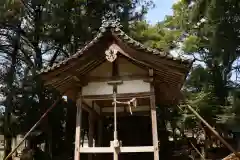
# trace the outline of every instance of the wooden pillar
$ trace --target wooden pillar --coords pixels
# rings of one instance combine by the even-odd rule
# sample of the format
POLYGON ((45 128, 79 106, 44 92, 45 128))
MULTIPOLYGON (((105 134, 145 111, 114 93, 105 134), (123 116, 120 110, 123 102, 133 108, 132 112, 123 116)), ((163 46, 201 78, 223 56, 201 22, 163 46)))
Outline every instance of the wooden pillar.
MULTIPOLYGON (((94 138, 93 134, 94 136, 94 118, 92 113, 90 111, 89 113, 89 117, 88 118, 89 122, 89 126, 88 139, 89 137, 88 141, 88 145, 89 147, 93 147, 93 142, 94 138)), ((88 156, 88 160, 92 160, 93 158, 93 154, 90 153, 88 156)))
POLYGON ((97 143, 96 143, 98 147, 101 147, 102 145, 102 141, 103 135, 102 137, 103 133, 103 120, 101 116, 98 121, 98 125, 97 123, 98 127, 97 136, 97 143))
POLYGON ((77 98, 77 105, 76 103, 77 108, 76 121, 76 126, 75 141, 75 149, 74 160, 80 160, 80 149, 81 141, 80 143, 81 139, 81 127, 82 111, 82 92, 80 91, 77 98))
MULTIPOLYGON (((154 160, 159 160, 159 156, 158 139, 157 122, 156 104, 155 95, 155 91, 153 82, 151 82, 150 87, 151 94, 150 99, 151 114, 152 130, 152 134, 154 150, 154 160)), ((149 70, 149 74, 152 78, 153 76, 153 70, 149 70)))

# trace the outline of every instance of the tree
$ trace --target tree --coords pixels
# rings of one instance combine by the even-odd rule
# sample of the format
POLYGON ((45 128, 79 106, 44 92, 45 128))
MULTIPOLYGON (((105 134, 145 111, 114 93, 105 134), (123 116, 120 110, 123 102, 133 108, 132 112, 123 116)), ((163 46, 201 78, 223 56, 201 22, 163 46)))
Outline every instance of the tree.
POLYGON ((180 40, 181 46, 180 46, 183 51, 194 58, 198 63, 201 62, 202 67, 194 67, 189 77, 185 86, 185 93, 187 93, 187 98, 188 102, 195 107, 208 122, 218 128, 219 119, 225 116, 229 112, 228 108, 231 103, 229 99, 229 94, 235 86, 236 82, 231 81, 231 72, 238 67, 233 67, 233 63, 238 59, 239 55, 239 6, 236 1, 219 1, 213 0, 207 1, 203 0, 199 1, 188 1, 184 0, 177 3, 173 6, 174 10, 174 15, 166 18, 166 26, 172 29, 182 31, 182 35, 180 40))
MULTIPOLYGON (((232 103, 229 99, 229 94, 236 85, 237 82, 232 81, 231 76, 233 71, 239 67, 232 64, 238 59, 239 55, 239 6, 236 1, 220 1, 214 0, 208 1, 204 0, 198 1, 191 1, 183 0, 173 4, 173 16, 166 16, 165 20, 156 25, 152 26, 143 21, 132 25, 134 26, 131 33, 136 39, 150 46, 155 47, 161 50, 169 52, 174 46, 178 50, 179 56, 191 57, 195 59, 197 64, 193 68, 183 89, 186 99, 187 104, 191 105, 210 123, 220 131, 218 124, 223 117, 229 113, 229 106, 232 103)), ((184 125, 194 127, 188 122, 193 122, 192 115, 184 119, 184 125)), ((196 127, 204 130, 210 140, 210 135, 209 130, 201 125, 196 127)), ((161 112, 165 114, 165 116, 161 115, 161 118, 166 116, 169 112, 161 112)), ((199 124, 199 121, 195 121, 194 125, 199 124)), ((172 118, 167 120, 174 122, 172 118)))
POLYGON ((132 37, 133 37, 140 42, 146 45, 147 46, 159 49, 160 50, 165 52, 169 52, 176 47, 176 45, 175 41, 181 36, 181 32, 177 30, 170 30, 164 26, 166 22, 162 22, 152 26, 152 25, 147 24, 147 22, 145 21, 135 22, 131 27, 131 31, 130 33, 132 37))
MULTIPOLYGON (((35 0, 31 1, 27 0, 17 0, 9 1, 1 1, 0 14, 1 18, 0 27, 1 42, 0 47, 3 68, 1 73, 4 77, 1 84, 2 92, 6 99, 4 103, 5 110, 4 114, 5 118, 4 124, 5 128, 5 137, 7 137, 6 156, 11 149, 10 143, 11 139, 14 135, 9 133, 9 129, 15 133, 25 133, 31 127, 53 102, 59 94, 54 91, 51 91, 44 88, 42 83, 36 75, 38 71, 47 65, 52 65, 56 62, 73 54, 90 40, 91 40, 100 26, 102 16, 109 11, 115 10, 124 25, 124 30, 128 31, 129 24, 135 21, 141 20, 146 12, 153 4, 151 0, 115 1, 108 0, 106 1, 63 1, 35 0), (17 125, 12 126, 10 120, 13 115, 17 118, 17 125), (139 6, 142 8, 138 11, 139 6)), ((37 129, 43 131, 46 135, 45 140, 53 154, 61 152, 59 146, 62 146, 63 141, 64 129, 62 126, 66 120, 66 112, 64 107, 60 107, 61 109, 53 110, 46 121, 37 129), (50 136, 56 132, 58 136, 50 136), (59 119, 52 118, 59 117, 59 119)), ((69 141, 67 146, 71 146, 73 143, 69 141)))
POLYGON ((6 3, 6 7, 2 9, 7 11, 5 11, 4 21, 0 23, 6 23, 1 25, 6 28, 2 28, 2 32, 1 37, 4 41, 5 38, 5 45, 3 42, 2 49, 6 51, 7 51, 6 55, 9 59, 9 66, 5 69, 7 69, 5 73, 4 81, 6 85, 5 88, 6 100, 4 104, 6 107, 4 115, 4 126, 5 148, 5 155, 7 155, 11 152, 12 138, 14 135, 13 126, 12 119, 13 121, 13 117, 14 105, 15 107, 14 101, 16 98, 16 82, 15 84, 16 78, 16 68, 18 61, 17 59, 20 42, 21 30, 20 25, 21 27, 20 9, 17 7, 20 7, 19 3, 6 3), (11 16, 11 18, 8 17, 11 16))

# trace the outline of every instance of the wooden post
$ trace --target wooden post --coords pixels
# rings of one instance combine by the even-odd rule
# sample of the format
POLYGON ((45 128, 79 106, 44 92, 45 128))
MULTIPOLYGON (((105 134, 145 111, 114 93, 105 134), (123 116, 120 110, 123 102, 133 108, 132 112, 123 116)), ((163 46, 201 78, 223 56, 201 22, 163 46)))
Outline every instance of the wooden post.
POLYGON ((98 130, 97 135, 98 133, 97 137, 98 135, 97 142, 97 146, 100 147, 102 146, 102 142, 103 128, 103 120, 101 116, 100 119, 98 121, 98 130))
MULTIPOLYGON (((101 115, 101 109, 100 111, 100 116, 97 122, 97 139, 96 146, 98 147, 102 147, 102 143, 103 133, 103 119, 101 115)), ((102 159, 102 155, 100 153, 98 156, 97 154, 97 159, 102 159)))
POLYGON ((75 141, 75 151, 74 160, 80 160, 80 149, 81 141, 80 143, 81 139, 81 127, 82 111, 82 92, 80 91, 77 98, 77 105, 76 103, 77 108, 76 121, 76 126, 75 141))
MULTIPOLYGON (((150 87, 151 94, 150 99, 151 114, 152 128, 152 134, 154 150, 154 160, 159 160, 159 154, 158 143, 158 139, 157 122, 157 116, 156 109, 155 94, 154 85, 152 81, 150 87)), ((151 70, 153 69, 149 70, 149 74, 152 78, 153 74, 153 70, 151 70)))
MULTIPOLYGON (((89 136, 88 145, 89 147, 93 147, 93 142, 94 128, 94 118, 92 113, 90 111, 89 114, 89 118, 88 116, 89 120, 89 127, 88 138, 89 136)), ((92 160, 93 159, 93 155, 91 154, 88 155, 88 160, 92 160)))
MULTIPOLYGON (((117 148, 115 143, 119 143, 118 139, 117 124, 117 108, 116 104, 117 105, 116 101, 117 91, 117 85, 122 83, 121 81, 117 82, 117 80, 113 86, 113 91, 114 107, 114 140, 113 140, 111 145, 114 149, 113 158, 114 160, 118 160, 118 153, 117 148)), ((119 72, 118 57, 112 64, 112 76, 114 77, 119 76, 119 72)))

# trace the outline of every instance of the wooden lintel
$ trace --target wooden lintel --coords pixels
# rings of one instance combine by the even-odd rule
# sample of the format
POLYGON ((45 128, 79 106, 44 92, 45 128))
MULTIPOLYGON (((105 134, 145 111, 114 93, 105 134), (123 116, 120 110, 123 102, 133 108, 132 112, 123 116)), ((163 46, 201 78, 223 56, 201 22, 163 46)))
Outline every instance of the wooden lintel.
POLYGON ((106 82, 110 85, 118 85, 123 84, 123 81, 121 80, 113 80, 106 82))
MULTIPOLYGON (((151 92, 142 92, 138 93, 118 93, 117 95, 117 99, 135 98, 149 98, 151 94, 151 92)), ((89 95, 83 96, 83 99, 94 100, 112 100, 113 96, 112 94, 108 94, 104 95, 89 95)))
MULTIPOLYGON (((123 153, 135 153, 150 152, 154 152, 154 147, 152 146, 140 146, 136 147, 120 147, 120 151, 118 152, 123 153)), ((80 152, 81 153, 112 153, 114 152, 114 148, 110 147, 81 147, 80 152)))
POLYGON ((149 76, 147 75, 122 75, 124 76, 120 76, 104 77, 92 76, 84 77, 81 78, 80 76, 79 78, 83 79, 88 82, 104 82, 113 81, 120 80, 124 81, 131 80, 148 80, 149 78, 149 76))

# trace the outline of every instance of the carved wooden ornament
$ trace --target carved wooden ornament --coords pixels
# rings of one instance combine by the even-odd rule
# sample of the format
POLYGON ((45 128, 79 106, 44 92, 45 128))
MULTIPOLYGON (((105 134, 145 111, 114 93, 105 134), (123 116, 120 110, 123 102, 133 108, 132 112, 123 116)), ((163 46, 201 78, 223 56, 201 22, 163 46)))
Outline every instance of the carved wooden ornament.
POLYGON ((108 61, 112 63, 113 62, 117 59, 117 52, 119 51, 114 48, 112 47, 114 46, 110 46, 105 52, 106 58, 108 61))

